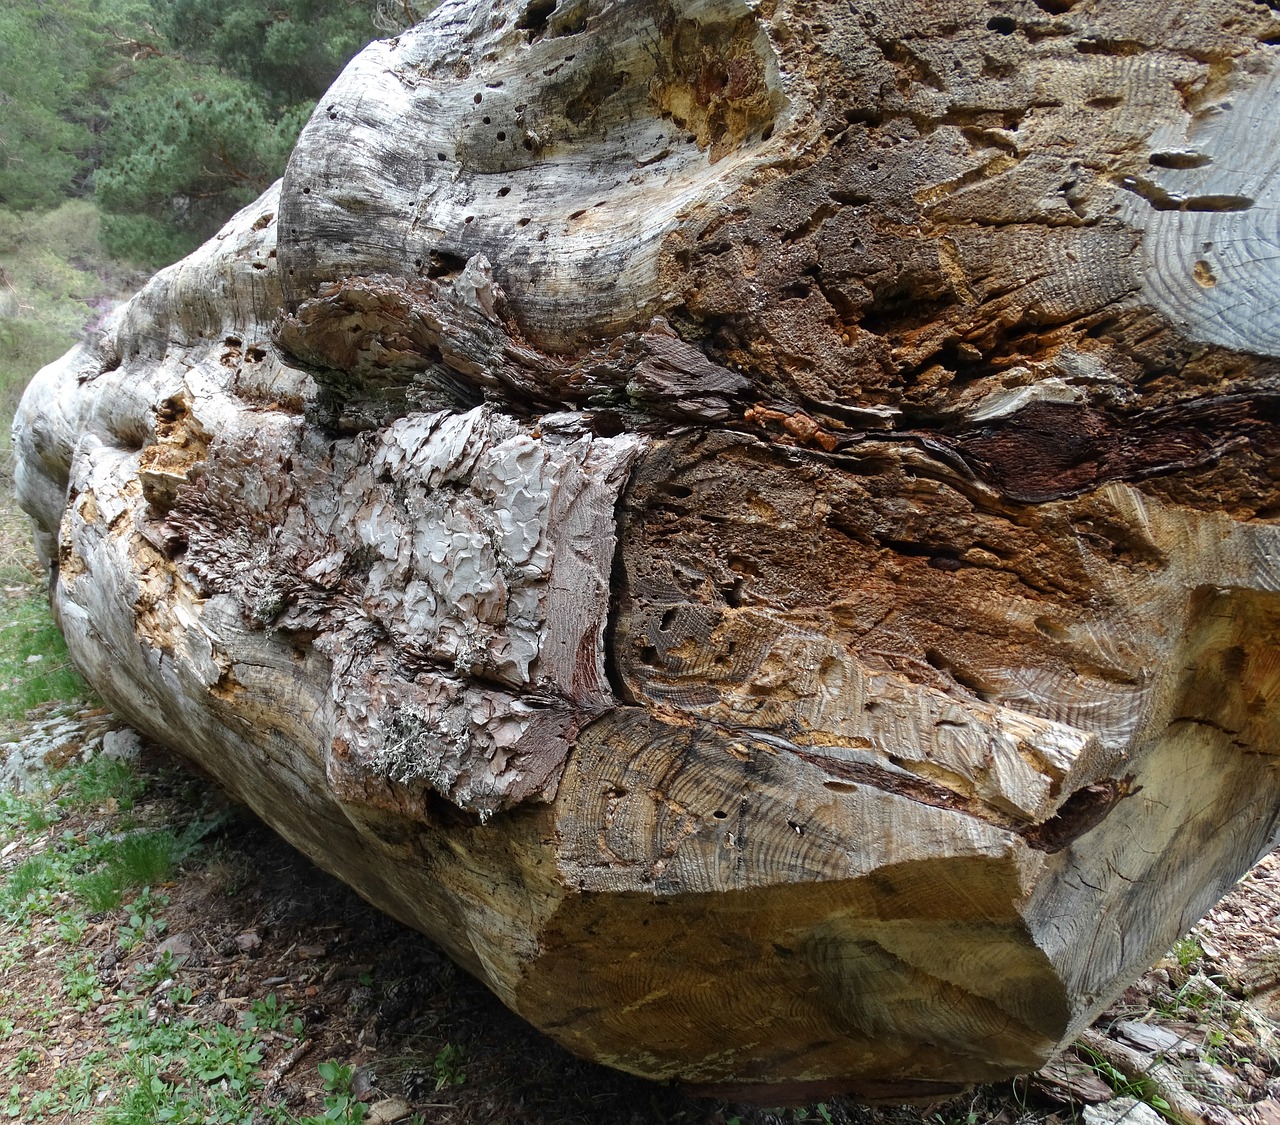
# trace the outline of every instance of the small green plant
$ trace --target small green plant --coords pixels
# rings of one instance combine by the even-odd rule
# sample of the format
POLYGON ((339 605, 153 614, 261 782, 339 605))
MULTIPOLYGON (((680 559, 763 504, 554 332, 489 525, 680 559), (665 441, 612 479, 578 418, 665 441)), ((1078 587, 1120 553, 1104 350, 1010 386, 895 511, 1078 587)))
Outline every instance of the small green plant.
POLYGON ((75 878, 72 885, 75 893, 92 913, 107 912, 114 910, 120 906, 127 888, 120 878, 117 871, 108 866, 99 870, 87 873, 75 878))
POLYGON ((435 1080, 437 1092, 449 1086, 457 1086, 466 1083, 466 1073, 462 1070, 463 1056, 462 1049, 453 1044, 447 1044, 437 1052, 432 1064, 432 1073, 435 1080))
POLYGON ((139 984, 147 991, 151 991, 164 982, 172 979, 179 967, 176 960, 170 951, 166 950, 151 963, 140 968, 135 972, 135 977, 139 984))
POLYGON ((1201 1061, 1211 1065, 1219 1064, 1224 1061, 1225 1054, 1224 1049, 1227 1044, 1227 1038, 1225 1032, 1219 1028, 1207 1028, 1199 1052, 1201 1061))
POLYGON ((98 756, 85 763, 76 765, 54 775, 50 781, 59 791, 58 804, 65 808, 98 807, 114 801, 116 809, 131 809, 146 787, 132 766, 124 761, 98 756))
MULTIPOLYGON (((199 825, 196 831, 188 830, 179 835, 167 830, 132 832, 100 844, 95 852, 98 862, 96 868, 79 876, 74 883, 75 891, 92 911, 110 911, 119 907, 129 889, 149 886, 164 881, 197 845, 199 825)), ((136 780, 130 770, 123 790, 113 781, 108 788, 98 789, 98 778, 92 781, 92 792, 96 799, 103 791, 121 793, 131 787, 136 780)), ((95 804, 97 800, 91 799, 86 803, 95 804)))
POLYGON ((51 913, 68 866, 66 858, 52 852, 46 851, 27 859, 13 869, 0 888, 0 917, 11 924, 24 925, 32 916, 51 913))
POLYGON ((334 1122, 340 1122, 346 1125, 361 1125, 368 1111, 368 1107, 353 1097, 352 1086, 354 1075, 353 1068, 334 1061, 326 1061, 318 1064, 317 1070, 325 1086, 326 1094, 324 1100, 325 1114, 317 1116, 310 1116, 300 1119, 298 1125, 329 1125, 334 1122))
POLYGON ((167 927, 167 923, 155 913, 167 906, 169 901, 166 895, 153 895, 149 887, 144 887, 128 908, 128 918, 120 927, 118 934, 118 943, 121 949, 127 952, 137 948, 146 941, 158 937, 167 927))
POLYGON ((41 1052, 31 1047, 25 1047, 18 1051, 14 1058, 6 1069, 6 1073, 13 1077, 24 1074, 40 1062, 41 1052))
POLYGON ((155 885, 168 877, 177 863, 184 857, 187 849, 183 841, 168 830, 130 834, 122 839, 111 861, 131 886, 155 885))
POLYGON ((1182 938, 1175 942, 1172 952, 1177 963, 1180 968, 1187 969, 1194 965, 1202 959, 1204 952, 1198 941, 1190 936, 1182 938))
POLYGON ((26 1109, 26 1116, 30 1119, 35 1119, 45 1114, 57 1101, 56 1095, 51 1091, 37 1091, 30 1096, 26 1109))
POLYGON ((145 887, 164 880, 189 849, 181 839, 170 832, 164 830, 129 834, 107 844, 98 850, 100 861, 96 868, 78 877, 74 883, 74 890, 92 911, 108 911, 118 908, 128 891, 135 887, 145 887))
POLYGON ((22 816, 22 827, 30 834, 39 833, 57 821, 56 814, 41 804, 32 803, 27 805, 22 816))
POLYGON ((190 1052, 193 1073, 206 1082, 221 1082, 237 1093, 245 1093, 262 1085, 255 1072, 263 1057, 262 1045, 250 1030, 238 1032, 220 1024, 198 1040, 190 1052))
POLYGON ((87 923, 83 916, 64 912, 56 918, 57 933, 60 939, 69 945, 78 946, 82 940, 86 931, 87 923))
POLYGON ((62 963, 63 982, 67 995, 78 1010, 85 1011, 103 1000, 103 993, 99 979, 92 965, 82 957, 73 957, 62 963))
POLYGON ((249 1028, 278 1031, 284 1027, 290 1009, 288 1003, 281 1003, 274 992, 270 992, 265 999, 252 1001, 248 1010, 241 1018, 243 1025, 249 1028))
POLYGON ((144 1123, 184 1119, 176 1116, 161 1116, 172 1113, 176 1108, 175 1087, 160 1077, 155 1060, 145 1054, 135 1057, 129 1069, 129 1081, 120 1104, 107 1107, 101 1120, 112 1125, 140 1125, 144 1123))
POLYGON ((4 897, 11 902, 19 902, 49 886, 52 880, 48 856, 38 855, 26 859, 11 871, 3 886, 4 897))
POLYGON ((1094 1070, 1111 1088, 1117 1097, 1129 1097, 1147 1104, 1157 1111, 1167 1116, 1171 1115, 1171 1108, 1168 1102, 1154 1090, 1153 1085, 1140 1079, 1132 1079, 1121 1072, 1112 1064, 1096 1052, 1084 1047, 1077 1047, 1084 1058, 1094 1070))

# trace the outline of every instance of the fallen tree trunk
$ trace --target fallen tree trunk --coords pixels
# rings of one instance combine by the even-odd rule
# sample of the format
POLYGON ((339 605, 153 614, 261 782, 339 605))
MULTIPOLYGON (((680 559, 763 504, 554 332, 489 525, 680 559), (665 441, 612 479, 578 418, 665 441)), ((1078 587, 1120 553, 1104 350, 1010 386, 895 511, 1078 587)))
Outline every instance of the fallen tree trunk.
POLYGON ((633 1072, 776 1102, 847 1089, 871 1098, 930 1096, 1037 1067, 1201 915, 1269 844, 1276 826, 1279 306, 1267 297, 1274 276, 1276 16, 1247 0, 1129 3, 700 4, 446 1, 423 26, 362 53, 322 101, 279 184, 192 257, 162 273, 92 341, 39 374, 16 421, 20 494, 52 568, 54 605, 76 662, 121 715, 206 768, 300 847, 384 909, 431 935, 510 1006, 574 1051, 633 1072))

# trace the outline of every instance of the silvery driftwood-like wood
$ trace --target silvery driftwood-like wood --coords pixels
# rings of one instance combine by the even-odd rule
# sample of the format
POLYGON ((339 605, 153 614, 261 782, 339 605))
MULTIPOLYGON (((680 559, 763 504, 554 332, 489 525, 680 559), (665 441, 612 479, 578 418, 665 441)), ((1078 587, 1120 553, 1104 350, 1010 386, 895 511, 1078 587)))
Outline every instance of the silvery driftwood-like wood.
POLYGON ((37 376, 16 419, 20 492, 52 570, 54 606, 78 665, 121 715, 211 772, 294 842, 381 907, 432 936, 512 1007, 574 1051, 636 1073, 777 1101, 849 1089, 870 1097, 928 1096, 1037 1067, 1206 910, 1270 842, 1276 827, 1280 606, 1277 159, 1280 18, 1255 1, 873 0, 853 5, 799 0, 446 0, 420 28, 365 49, 321 102, 279 184, 189 259, 162 272, 91 340, 37 376))

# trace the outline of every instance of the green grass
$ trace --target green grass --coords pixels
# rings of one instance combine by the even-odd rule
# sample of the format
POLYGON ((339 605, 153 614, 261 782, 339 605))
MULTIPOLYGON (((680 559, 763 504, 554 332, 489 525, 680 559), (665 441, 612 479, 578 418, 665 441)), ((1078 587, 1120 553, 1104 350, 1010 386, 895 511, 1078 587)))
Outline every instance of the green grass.
POLYGON ((111 261, 102 248, 98 208, 85 201, 70 201, 51 211, 16 213, 0 208, 0 350, 0 445, 6 445, 9 423, 23 387, 37 370, 70 348, 102 314, 101 303, 125 295, 132 279, 129 268, 111 261))
MULTIPOLYGON (((0 995, 0 1042, 16 1034, 27 1040, 0 1075, 0 1116, 30 1122, 83 1121, 88 1125, 208 1125, 307 1125, 311 1123, 360 1125, 368 1109, 351 1094, 352 1068, 322 1062, 326 1109, 323 1117, 297 1119, 283 1106, 263 1100, 263 1068, 273 1050, 278 1055, 301 1044, 308 1034, 303 1019, 273 993, 255 1000, 233 1021, 211 1024, 194 1016, 193 989, 183 981, 183 960, 168 953, 145 953, 166 932, 169 898, 154 888, 182 863, 195 864, 214 854, 203 842, 224 820, 199 812, 184 828, 136 826, 131 808, 147 796, 145 784, 128 764, 95 759, 50 774, 44 791, 22 794, 0 793, 0 840, 29 852, 0 878, 0 971, 19 969, 31 961, 33 944, 53 944, 58 955, 44 958, 57 983, 36 1001, 9 990, 0 995), (22 1079, 45 1056, 41 1046, 58 1036, 68 1009, 99 1014, 108 1043, 58 1070, 49 1089, 31 1091, 22 1079), (102 977, 85 936, 106 923, 112 927, 112 944, 134 963, 119 979, 102 977), (106 809, 110 827, 95 832, 75 831, 75 814, 98 816, 106 809), (168 1019, 155 1019, 155 1003, 167 1004, 168 1019)), ((457 1081, 456 1059, 443 1059, 447 1079, 457 1081)))
POLYGON ((45 913, 67 874, 65 861, 58 854, 46 852, 26 859, 11 871, 0 886, 0 915, 6 922, 23 923, 33 915, 45 913))
POLYGON ((166 829, 128 834, 108 842, 99 850, 100 860, 93 869, 73 878, 71 884, 75 894, 94 912, 113 910, 120 906, 129 891, 157 884, 165 880, 192 848, 182 839, 166 829))
POLYGON ((86 700, 90 697, 89 689, 73 667, 62 635, 54 623, 44 596, 34 592, 27 596, 0 601, 0 719, 17 719, 32 708, 46 702, 86 700))

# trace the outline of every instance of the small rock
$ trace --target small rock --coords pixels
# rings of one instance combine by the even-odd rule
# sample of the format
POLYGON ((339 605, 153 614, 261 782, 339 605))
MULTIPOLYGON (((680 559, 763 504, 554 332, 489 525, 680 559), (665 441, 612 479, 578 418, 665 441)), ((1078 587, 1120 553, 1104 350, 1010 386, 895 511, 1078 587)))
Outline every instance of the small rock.
POLYGON ((247 953, 251 953, 257 950, 261 945, 261 937, 256 931, 246 931, 235 937, 234 942, 235 946, 240 952, 247 953))
POLYGON ((372 1093, 377 1080, 376 1072, 370 1067, 359 1067, 355 1071, 352 1081, 351 1089, 352 1095, 357 1101, 368 1101, 372 1093))
POLYGON ((133 761, 141 755, 142 747, 140 736, 130 728, 121 728, 105 732, 102 741, 102 755, 109 759, 124 761, 133 761))
POLYGON ((403 1099, 395 1097, 391 1097, 373 1104, 365 1120, 366 1125, 389 1125, 406 1119, 412 1115, 413 1107, 403 1099))
POLYGON ((1086 1125, 1165 1125, 1164 1119, 1148 1105, 1131 1098, 1117 1098, 1110 1102, 1100 1105, 1091 1105, 1084 1108, 1083 1115, 1086 1125))
POLYGON ((1241 1084, 1237 1077, 1229 1072, 1222 1066, 1201 1060, 1194 1064, 1194 1070, 1205 1082, 1210 1083, 1231 1095, 1238 1096, 1241 1092, 1241 1084))
POLYGON ((183 932, 169 936, 157 946, 156 953, 157 958, 162 957, 167 952, 176 960, 190 958, 195 951, 194 942, 190 934, 183 932))

